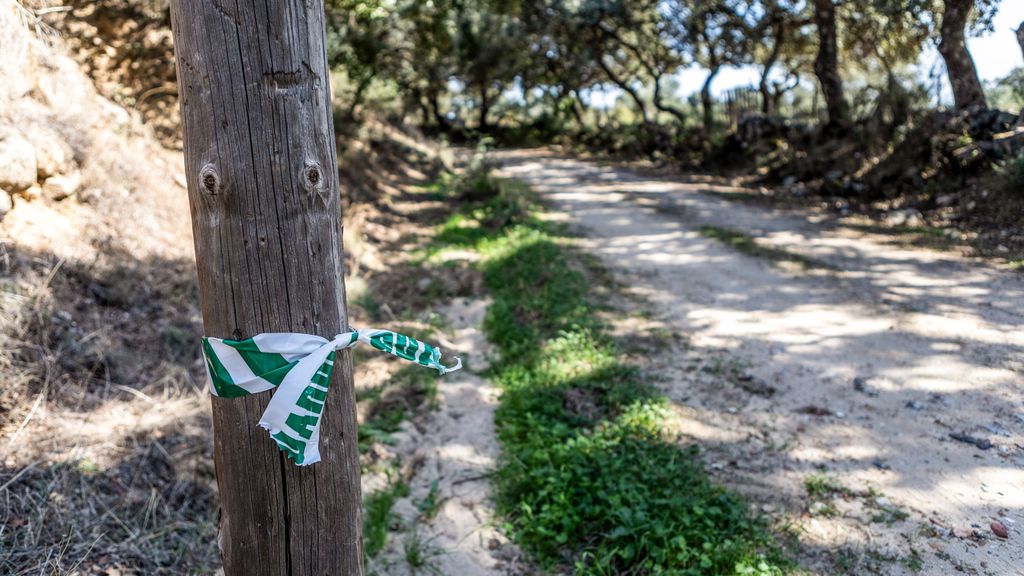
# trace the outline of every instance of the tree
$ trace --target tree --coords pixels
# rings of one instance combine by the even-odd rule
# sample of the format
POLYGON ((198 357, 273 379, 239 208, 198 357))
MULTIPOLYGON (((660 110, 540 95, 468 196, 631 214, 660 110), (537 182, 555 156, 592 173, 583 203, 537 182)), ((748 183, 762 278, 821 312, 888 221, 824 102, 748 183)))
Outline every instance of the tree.
POLYGON ((561 0, 533 0, 525 2, 521 14, 532 52, 528 60, 530 69, 528 73, 532 76, 535 83, 554 87, 554 104, 556 115, 564 110, 571 114, 579 126, 583 126, 584 107, 579 91, 590 87, 599 81, 602 71, 592 56, 592 50, 586 43, 580 42, 579 15, 561 0))
POLYGON ((828 129, 835 130, 844 127, 849 121, 849 109, 845 97, 842 79, 839 69, 838 31, 836 6, 833 0, 813 0, 814 21, 817 29, 819 46, 817 56, 814 63, 814 70, 825 98, 828 116, 828 129))
POLYGON ((434 0, 430 2, 408 1, 397 10, 397 18, 393 21, 396 28, 400 27, 401 33, 396 34, 398 45, 396 49, 399 64, 396 74, 396 81, 399 87, 406 92, 421 110, 424 127, 432 122, 438 129, 446 130, 451 126, 442 108, 441 97, 447 92, 447 80, 455 75, 455 51, 454 10, 451 0, 434 0))
POLYGON ((1024 22, 1022 22, 1015 31, 1017 39, 1022 51, 1022 54, 1024 54, 1024 22))
POLYGON ((944 0, 944 7, 941 20, 939 51, 945 62, 954 97, 956 110, 981 109, 987 108, 985 94, 972 57, 966 45, 966 32, 976 0, 944 0))
POLYGON ((800 71, 804 66, 804 61, 811 46, 811 40, 804 31, 804 27, 812 21, 806 14, 806 4, 800 0, 761 0, 757 5, 759 17, 748 25, 750 40, 753 46, 753 59, 761 66, 758 87, 761 98, 762 114, 769 115, 774 113, 782 96, 799 85, 800 71), (784 81, 772 81, 771 77, 777 66, 781 67, 786 77, 784 81))
POLYGON ((713 101, 711 95, 712 83, 723 67, 748 64, 752 51, 751 34, 745 23, 745 4, 739 0, 675 0, 663 2, 663 11, 667 20, 666 33, 669 38, 669 47, 680 53, 689 52, 693 61, 707 69, 707 74, 700 90, 704 130, 709 133, 713 126, 713 101))
POLYGON ((341 68, 347 73, 349 81, 354 84, 353 94, 346 110, 346 118, 350 121, 354 120, 356 110, 362 103, 367 90, 375 79, 387 73, 386 69, 392 56, 389 20, 389 14, 380 0, 326 0, 325 10, 327 18, 327 40, 328 62, 332 69, 341 68))
POLYGON ((501 0, 473 0, 457 4, 455 49, 460 69, 459 74, 471 90, 475 92, 478 130, 486 133, 490 128, 488 117, 492 107, 518 70, 523 47, 519 41, 523 36, 523 29, 501 0))
MULTIPOLYGON (((670 49, 665 42, 668 30, 664 19, 659 12, 659 2, 652 0, 641 0, 636 2, 615 4, 598 12, 602 16, 594 25, 614 52, 622 54, 622 59, 635 62, 653 88, 652 103, 657 110, 674 116, 678 122, 683 123, 687 120, 684 112, 666 102, 662 90, 662 77, 676 71, 682 64, 685 58, 683 51, 670 49)), ((645 108, 638 93, 632 96, 638 105, 645 108)))
MULTIPOLYGON (((347 328, 340 221, 340 200, 322 0, 262 0, 227 5, 203 0, 176 0, 170 4, 183 124, 183 142, 205 334, 241 340, 265 332, 298 332, 331 337, 347 328)), ((322 462, 302 468, 291 463, 256 423, 270 397, 265 394, 212 400, 215 464, 221 507, 219 546, 227 576, 362 574, 361 503, 355 403, 350 355, 345 351, 337 355, 324 410, 320 442, 322 462)))

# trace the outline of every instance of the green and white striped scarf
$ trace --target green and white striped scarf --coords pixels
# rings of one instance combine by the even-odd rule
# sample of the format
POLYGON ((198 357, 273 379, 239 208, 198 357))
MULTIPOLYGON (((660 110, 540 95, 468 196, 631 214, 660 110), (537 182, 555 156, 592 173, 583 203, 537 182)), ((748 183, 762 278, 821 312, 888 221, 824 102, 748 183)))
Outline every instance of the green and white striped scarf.
POLYGON ((440 363, 441 351, 428 344, 392 331, 369 329, 338 334, 332 341, 318 336, 293 333, 264 333, 242 341, 205 337, 202 344, 212 394, 224 398, 245 396, 277 388, 259 423, 290 459, 302 466, 319 462, 319 436, 321 416, 329 386, 336 351, 352 347, 361 342, 404 359, 438 371, 441 375, 461 368, 461 360, 457 357, 455 366, 447 367, 440 363))

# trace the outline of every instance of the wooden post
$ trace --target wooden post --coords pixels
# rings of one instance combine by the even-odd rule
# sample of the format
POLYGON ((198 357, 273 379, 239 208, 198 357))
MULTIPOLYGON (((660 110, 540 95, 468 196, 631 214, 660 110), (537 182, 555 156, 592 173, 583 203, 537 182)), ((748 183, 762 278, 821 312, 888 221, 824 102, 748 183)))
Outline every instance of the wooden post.
MULTIPOLYGON (((326 50, 323 0, 171 0, 171 10, 183 126, 185 163, 193 226, 205 335, 241 339, 265 332, 302 332, 330 338, 347 328, 337 167, 326 50)), ((257 422, 272 394, 213 400, 214 451, 221 510, 219 543, 226 575, 362 575, 361 512, 355 404, 350 356, 338 353, 325 409, 320 442, 322 462, 302 468, 289 462, 257 422)))

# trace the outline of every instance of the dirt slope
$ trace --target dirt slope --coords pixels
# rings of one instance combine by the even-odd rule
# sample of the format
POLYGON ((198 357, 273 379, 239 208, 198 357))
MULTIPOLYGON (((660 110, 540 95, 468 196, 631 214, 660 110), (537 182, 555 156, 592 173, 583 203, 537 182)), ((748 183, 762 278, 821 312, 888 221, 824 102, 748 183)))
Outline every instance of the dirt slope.
POLYGON ((671 180, 530 150, 496 153, 503 174, 531 184, 583 231, 582 246, 602 258, 630 290, 654 304, 666 325, 689 336, 689 344, 648 357, 648 365, 686 416, 685 430, 709 450, 710 467, 798 534, 806 566, 820 572, 897 574, 919 568, 924 573, 1024 574, 1024 276, 945 252, 908 248, 881 234, 867 234, 811 213, 778 211, 724 198, 737 190, 710 179, 671 180), (993 521, 1007 527, 1009 540, 998 537, 993 521))

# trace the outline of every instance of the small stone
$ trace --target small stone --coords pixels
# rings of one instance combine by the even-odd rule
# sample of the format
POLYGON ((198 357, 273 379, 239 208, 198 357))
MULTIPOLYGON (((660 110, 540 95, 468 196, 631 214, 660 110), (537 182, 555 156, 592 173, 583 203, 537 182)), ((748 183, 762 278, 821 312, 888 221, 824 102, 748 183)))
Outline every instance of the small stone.
POLYGON ((923 405, 919 402, 915 400, 910 400, 906 402, 905 407, 913 410, 918 411, 923 409, 923 405))
POLYGON ((853 386, 856 391, 864 394, 870 397, 876 397, 880 394, 875 390, 869 386, 867 379, 858 376, 853 379, 853 386))
POLYGON ((990 527, 993 533, 1000 538, 1005 539, 1009 539, 1009 533, 1007 528, 1003 523, 996 521, 990 522, 990 527))
POLYGON ((957 527, 952 529, 952 536, 962 539, 972 538, 974 535, 974 529, 969 527, 957 527))
POLYGON ((892 210, 885 215, 885 220, 888 225, 893 226, 920 227, 923 223, 923 216, 917 210, 911 209, 892 210))
POLYGON ((37 176, 40 181, 65 172, 74 164, 74 154, 71 148, 57 132, 45 126, 36 125, 24 132, 26 139, 31 142, 35 151, 37 167, 37 176))
POLYGON ((956 199, 957 198, 955 194, 941 194, 936 199, 936 205, 943 207, 949 206, 955 203, 956 199))
POLYGON ((828 510, 828 505, 825 503, 820 501, 816 501, 809 507, 808 512, 812 515, 816 516, 821 514, 828 510))
POLYGON ((0 125, 0 188, 10 193, 22 192, 35 184, 37 176, 36 152, 32 145, 21 132, 12 126, 0 125))
POLYGON ((49 177, 42 185, 42 195, 46 198, 55 201, 61 201, 73 195, 80 190, 82 179, 80 172, 76 171, 66 175, 49 177))
POLYGON ((35 201, 42 197, 43 193, 41 186, 37 184, 32 184, 31 186, 15 193, 20 197, 28 201, 35 201))
POLYGON ((490 538, 487 542, 487 546, 488 550, 495 550, 499 548, 500 546, 500 542, 495 538, 490 538))
POLYGON ((10 194, 0 190, 0 218, 7 214, 13 207, 13 200, 10 194))

